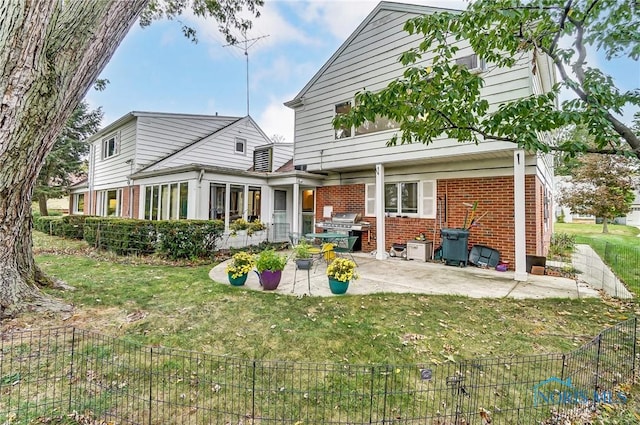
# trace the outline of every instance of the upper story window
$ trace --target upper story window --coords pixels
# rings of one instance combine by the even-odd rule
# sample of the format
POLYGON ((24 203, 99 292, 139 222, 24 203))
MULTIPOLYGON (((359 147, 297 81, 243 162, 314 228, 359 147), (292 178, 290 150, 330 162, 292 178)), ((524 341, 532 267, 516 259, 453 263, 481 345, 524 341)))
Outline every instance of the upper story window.
POLYGON ((235 153, 238 154, 242 154, 242 155, 246 154, 246 139, 240 138, 236 138, 235 141, 235 153))
MULTIPOLYGON (((349 112, 351 108, 351 101, 340 103, 335 105, 335 115, 341 115, 345 114, 349 112)), ((335 139, 341 139, 351 137, 352 132, 350 127, 341 127, 335 130, 335 139)))
POLYGON ((117 132, 111 135, 102 139, 102 159, 107 159, 117 155, 120 153, 120 149, 119 136, 117 132))
POLYGON ((476 54, 472 54, 460 58, 456 58, 456 64, 467 68, 471 72, 481 72, 485 70, 486 65, 483 60, 479 58, 476 54))
MULTIPOLYGON (((385 117, 380 116, 376 116, 375 121, 367 121, 354 129, 350 127, 342 127, 335 130, 335 139, 349 138, 349 137, 368 134, 376 132, 399 128, 399 124, 395 121, 385 117)), ((351 108, 351 102, 345 102, 335 105, 335 115, 345 114, 349 112, 351 108)))

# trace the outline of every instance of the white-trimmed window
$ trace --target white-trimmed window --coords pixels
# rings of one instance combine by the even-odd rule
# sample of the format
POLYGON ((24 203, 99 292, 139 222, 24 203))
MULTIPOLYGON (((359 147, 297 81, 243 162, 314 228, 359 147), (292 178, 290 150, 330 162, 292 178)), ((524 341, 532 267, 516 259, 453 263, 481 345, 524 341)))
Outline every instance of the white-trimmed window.
POLYGON ((117 217, 121 217, 121 207, 122 189, 114 189, 110 190, 105 190, 98 193, 98 210, 100 216, 111 217, 109 216, 117 217))
MULTIPOLYGON (((437 197, 435 180, 425 180, 425 181, 385 183, 384 194, 384 210, 387 215, 397 216, 395 215, 427 218, 436 218, 436 203, 437 197)), ((376 204, 375 191, 375 184, 367 184, 365 187, 365 216, 375 216, 375 208, 376 204)))
MULTIPOLYGON (((335 116, 347 114, 351 108, 351 101, 347 101, 335 105, 335 116)), ((335 139, 339 139, 348 138, 352 135, 351 127, 341 127, 335 130, 335 139)))
MULTIPOLYGON (((391 130, 399 128, 399 123, 391 119, 377 115, 375 121, 366 121, 359 126, 354 128, 350 127, 341 127, 335 130, 335 139, 342 139, 354 136, 364 135, 382 131, 391 130)), ((350 111, 352 103, 347 101, 335 105, 335 116, 347 114, 350 111)))
POLYGON ((159 185, 151 185, 145 187, 145 219, 150 220, 169 220, 186 219, 188 212, 188 182, 178 182, 174 183, 159 185))
POLYGON ((73 207, 72 214, 84 214, 85 197, 85 193, 76 193, 78 194, 73 194, 72 203, 73 201, 73 207))
POLYGON ((242 138, 235 138, 234 149, 235 154, 244 155, 246 154, 246 146, 247 142, 246 139, 242 138))
POLYGON ((467 68, 471 72, 478 72, 476 73, 482 72, 486 70, 486 65, 484 61, 475 54, 464 56, 456 59, 456 64, 467 68))
POLYGON ((119 134, 120 133, 116 132, 102 139, 102 159, 107 159, 117 155, 120 153, 120 145, 119 134))

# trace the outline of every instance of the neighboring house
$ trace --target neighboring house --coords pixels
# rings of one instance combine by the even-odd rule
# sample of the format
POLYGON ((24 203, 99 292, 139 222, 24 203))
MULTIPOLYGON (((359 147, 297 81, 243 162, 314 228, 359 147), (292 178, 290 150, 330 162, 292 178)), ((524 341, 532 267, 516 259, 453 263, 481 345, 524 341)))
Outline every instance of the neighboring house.
MULTIPOLYGON (((592 224, 601 222, 601 218, 597 218, 593 215, 572 213, 570 208, 559 203, 555 208, 555 215, 556 221, 560 216, 567 223, 583 223, 592 224)), ((624 216, 619 217, 614 220, 614 223, 640 227, 640 190, 636 190, 636 197, 632 204, 629 212, 624 216)), ((571 185, 571 176, 555 176, 555 182, 556 195, 563 188, 571 185)))
POLYGON ((187 219, 222 219, 228 229, 229 223, 238 218, 262 221, 269 225, 270 237, 275 240, 286 240, 291 227, 293 202, 298 200, 297 193, 303 188, 312 188, 320 184, 321 178, 302 171, 295 171, 291 165, 293 148, 291 143, 273 143, 250 117, 236 117, 143 112, 131 112, 112 123, 90 138, 89 174, 87 180, 72 187, 70 199, 70 212, 76 213, 158 220, 187 219))
MULTIPOLYGON (((403 69, 398 60, 401 53, 418 44, 423 38, 408 35, 402 28, 407 19, 426 13, 439 13, 442 9, 425 6, 381 2, 297 95, 285 104, 295 111, 294 167, 327 176, 317 191, 315 214, 316 221, 323 221, 330 212, 358 212, 370 226, 370 232, 363 232, 362 251, 376 251, 376 257, 382 259, 394 243, 403 243, 423 233, 440 244, 439 228, 462 228, 469 205, 478 202, 476 216, 486 213, 478 226, 470 230, 469 245, 482 244, 498 250, 516 271, 516 279, 526 280, 525 254, 545 255, 548 250, 552 227, 553 166, 551 156, 525 152, 511 143, 488 140, 476 145, 442 138, 427 146, 419 143, 386 148, 386 143, 396 131, 394 122, 381 120, 356 128, 334 129, 331 122, 334 116, 348 110, 354 102, 354 93, 364 89, 375 91, 383 88, 391 81, 402 76, 403 69)), ((551 90, 555 77, 552 65, 543 55, 521 57, 513 67, 497 69, 476 56, 468 45, 461 43, 456 60, 484 74, 484 94, 494 109, 504 102, 551 90)), ((430 57, 422 58, 426 67, 430 57)))

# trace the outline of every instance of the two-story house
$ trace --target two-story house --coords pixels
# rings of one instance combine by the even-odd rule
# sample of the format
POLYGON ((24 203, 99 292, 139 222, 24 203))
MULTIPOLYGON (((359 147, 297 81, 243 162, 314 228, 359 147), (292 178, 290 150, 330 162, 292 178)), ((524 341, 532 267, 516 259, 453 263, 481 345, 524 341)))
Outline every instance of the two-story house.
MULTIPOLYGON (((398 60, 401 54, 423 41, 419 35, 410 35, 403 30, 404 22, 415 16, 443 11, 434 7, 382 2, 368 16, 293 99, 284 104, 295 110, 294 164, 296 168, 325 175, 322 187, 317 188, 315 211, 317 221, 326 220, 326 216, 338 212, 358 213, 370 226, 370 231, 362 234, 362 250, 376 252, 377 258, 382 259, 394 243, 405 243, 422 233, 440 245, 440 228, 461 228, 470 224, 470 216, 483 217, 470 229, 469 245, 480 244, 496 249, 516 272, 516 279, 526 280, 525 259, 527 254, 544 255, 547 251, 552 230, 552 162, 549 156, 524 151, 507 142, 487 140, 478 145, 462 143, 443 137, 428 146, 419 143, 387 147, 386 143, 398 130, 395 123, 380 119, 357 128, 334 129, 331 119, 353 106, 355 92, 365 89, 375 92, 403 74, 403 67, 398 60)), ((497 68, 477 57, 469 46, 462 43, 455 60, 484 75, 483 95, 494 108, 505 102, 550 90, 554 81, 554 70, 544 56, 532 57, 524 55, 511 68, 497 68), (538 72, 531 72, 534 62, 538 72)), ((431 59, 427 54, 421 59, 427 67, 431 59)))
MULTIPOLYGON (((313 199, 313 188, 320 184, 321 179, 306 172, 294 170, 292 164, 292 143, 273 143, 250 116, 238 117, 145 112, 134 111, 113 122, 90 138, 89 171, 87 181, 73 187, 70 199, 71 213, 159 220, 186 219, 222 219, 228 229, 231 222, 238 218, 262 221, 269 225, 271 240, 286 240, 291 227, 293 202, 299 202, 298 193, 307 194, 307 204, 313 199)), ((307 226, 311 232, 312 220, 308 220, 307 226)))

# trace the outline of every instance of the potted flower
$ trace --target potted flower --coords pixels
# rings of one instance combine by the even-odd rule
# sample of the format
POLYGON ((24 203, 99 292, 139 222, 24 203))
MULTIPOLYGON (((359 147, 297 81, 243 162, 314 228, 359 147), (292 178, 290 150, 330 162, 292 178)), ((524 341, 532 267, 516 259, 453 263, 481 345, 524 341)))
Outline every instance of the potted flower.
POLYGON ((277 254, 272 248, 259 253, 256 262, 256 266, 261 284, 264 290, 275 290, 279 284, 281 279, 282 271, 285 267, 287 260, 286 256, 277 254))
POLYGON ((312 266, 313 262, 311 248, 305 241, 299 241, 301 242, 293 247, 293 253, 297 268, 297 269, 302 270, 310 270, 312 266))
POLYGON ((354 261, 346 258, 337 258, 331 262, 327 268, 327 273, 330 289, 333 294, 343 294, 347 291, 350 281, 359 278, 355 270, 356 264, 354 261))
POLYGON ((255 261, 252 255, 244 251, 240 251, 233 255, 230 263, 227 265, 226 270, 230 284, 236 286, 244 285, 247 279, 248 273, 255 267, 255 261))

